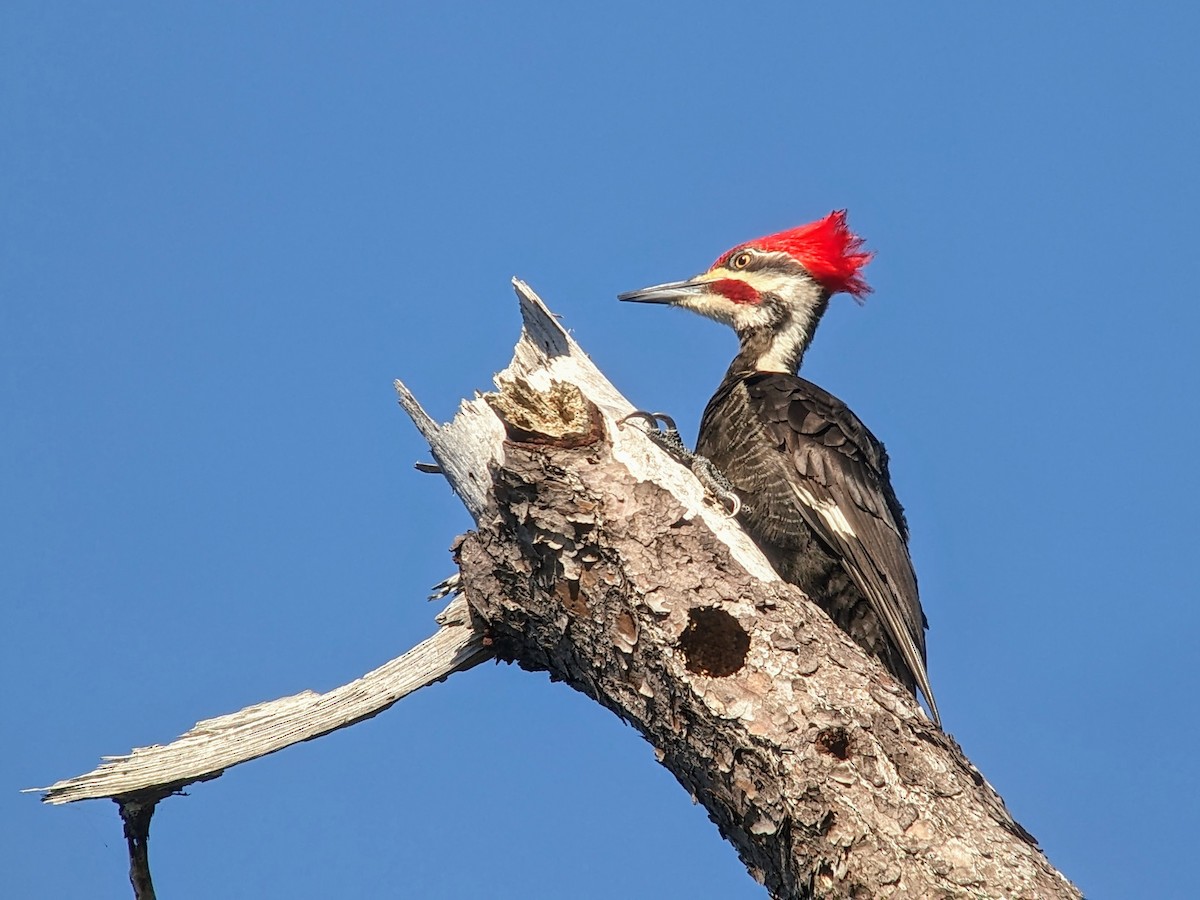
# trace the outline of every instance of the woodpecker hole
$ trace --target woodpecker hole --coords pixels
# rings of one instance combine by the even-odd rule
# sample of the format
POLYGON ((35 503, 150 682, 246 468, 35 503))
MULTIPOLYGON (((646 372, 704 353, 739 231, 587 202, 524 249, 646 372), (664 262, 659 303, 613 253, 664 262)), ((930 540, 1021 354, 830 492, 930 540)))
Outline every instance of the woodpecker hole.
POLYGON ((707 607, 690 610, 688 623, 680 637, 678 646, 684 655, 688 671, 706 676, 725 677, 734 674, 744 666, 750 643, 749 635, 732 615, 718 608, 707 607))
POLYGON ((850 735, 843 727, 832 727, 824 729, 818 733, 815 743, 819 750, 840 760, 846 760, 850 754, 850 735))

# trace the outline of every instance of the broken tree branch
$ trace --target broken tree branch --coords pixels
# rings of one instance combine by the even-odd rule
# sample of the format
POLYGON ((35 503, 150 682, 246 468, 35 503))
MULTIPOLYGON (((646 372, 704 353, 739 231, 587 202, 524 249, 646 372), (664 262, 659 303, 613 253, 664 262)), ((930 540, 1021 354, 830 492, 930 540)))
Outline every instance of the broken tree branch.
POLYGON ((783 583, 741 528, 707 497, 697 479, 624 419, 633 410, 525 284, 514 280, 525 326, 510 366, 496 376, 497 392, 464 402, 450 425, 438 426, 402 383, 396 382, 398 398, 430 445, 438 466, 475 520, 478 530, 455 545, 463 595, 450 604, 441 631, 392 663, 326 695, 302 694, 204 722, 167 747, 144 748, 44 790, 49 803, 104 796, 155 800, 189 783, 215 777, 226 767, 375 715, 407 693, 492 656, 550 674, 604 705, 641 732, 680 783, 701 803, 752 873, 776 898, 839 897, 1079 898, 1079 893, 1049 862, 954 741, 932 725, 914 699, 793 586, 783 583))
MULTIPOLYGON (((1077 890, 1053 867, 954 741, 931 723, 912 697, 793 586, 783 583, 741 529, 707 498, 695 477, 660 451, 636 426, 619 424, 632 410, 526 285, 515 281, 525 327, 511 364, 495 378, 499 392, 464 403, 452 425, 436 430, 430 440, 434 456, 480 527, 457 547, 463 592, 497 656, 565 682, 613 711, 652 742, 661 761, 705 808, 755 876, 778 898, 825 896, 1079 898, 1077 890)), ((397 383, 402 403, 418 425, 428 420, 410 392, 397 383)))
POLYGON ((152 797, 155 801, 188 785, 218 777, 226 769, 371 718, 414 691, 469 668, 489 657, 470 621, 464 600, 458 598, 439 616, 442 626, 436 633, 401 656, 351 682, 323 694, 309 691, 247 707, 237 712, 202 721, 172 743, 134 749, 129 755, 110 757, 92 772, 29 791, 44 791, 44 801, 52 805, 99 798, 152 797))

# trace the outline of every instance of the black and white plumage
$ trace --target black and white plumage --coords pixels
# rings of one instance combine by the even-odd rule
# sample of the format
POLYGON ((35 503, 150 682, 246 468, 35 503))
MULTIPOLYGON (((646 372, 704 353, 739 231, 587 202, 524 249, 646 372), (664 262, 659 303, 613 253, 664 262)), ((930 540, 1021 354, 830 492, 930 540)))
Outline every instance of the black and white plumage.
POLYGON ((925 620, 907 544, 908 534, 904 514, 891 485, 885 448, 845 404, 821 388, 795 374, 833 292, 840 289, 860 294, 868 290, 857 273, 870 255, 858 252, 859 240, 845 228, 844 213, 834 213, 826 220, 736 247, 696 278, 623 294, 620 299, 682 306, 733 326, 742 347, 703 414, 696 450, 729 480, 741 501, 739 519, 785 580, 797 584, 868 653, 880 660, 907 689, 924 694, 934 721, 940 722, 926 670, 925 620))
POLYGON ((752 372, 727 376, 709 403, 702 418, 696 450, 728 478, 742 500, 741 521, 785 580, 801 586, 858 644, 881 661, 911 691, 916 691, 924 674, 926 624, 907 547, 905 516, 890 485, 886 450, 844 403, 805 379, 780 373, 752 372))

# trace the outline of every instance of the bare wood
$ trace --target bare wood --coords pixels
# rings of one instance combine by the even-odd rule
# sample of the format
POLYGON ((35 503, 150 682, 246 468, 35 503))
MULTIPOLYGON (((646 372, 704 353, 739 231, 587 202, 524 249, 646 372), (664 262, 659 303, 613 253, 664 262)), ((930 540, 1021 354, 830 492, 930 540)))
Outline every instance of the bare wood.
POLYGON ((498 394, 465 403, 454 423, 437 431, 433 453, 480 525, 458 548, 463 589, 498 658, 551 674, 606 706, 646 736, 664 764, 707 810, 753 874, 777 897, 913 897, 1079 898, 1078 891, 1054 869, 951 737, 942 733, 884 669, 866 656, 794 587, 781 582, 739 528, 706 500, 697 481, 632 427, 617 424, 631 409, 525 285, 515 282, 526 326, 512 362, 497 378, 498 394))
POLYGON ((459 598, 452 602, 438 619, 444 623, 436 633, 399 657, 349 683, 322 694, 310 691, 251 706, 231 714, 202 721, 171 744, 138 748, 125 756, 110 757, 94 771, 31 791, 44 791, 44 802, 58 804, 87 799, 147 796, 156 800, 193 783, 213 779, 232 766, 273 753, 297 743, 313 739, 375 716, 408 694, 468 668, 489 657, 471 623, 465 603, 459 598))
POLYGON ((479 525, 457 548, 464 595, 449 606, 442 630, 407 654, 357 681, 322 696, 309 692, 201 723, 176 742, 111 760, 92 773, 44 789, 49 803, 97 797, 156 800, 190 782, 216 777, 226 767, 375 715, 407 693, 492 655, 549 673, 606 706, 647 737, 663 763, 706 809, 751 871, 777 897, 944 897, 1079 898, 1079 892, 1055 870, 952 739, 935 728, 909 695, 794 587, 782 582, 743 531, 707 498, 697 480, 623 419, 632 410, 527 286, 515 280, 525 326, 512 362, 497 378, 498 393, 465 401, 451 424, 437 426, 402 383, 395 384, 400 402, 429 443, 437 464, 479 525))

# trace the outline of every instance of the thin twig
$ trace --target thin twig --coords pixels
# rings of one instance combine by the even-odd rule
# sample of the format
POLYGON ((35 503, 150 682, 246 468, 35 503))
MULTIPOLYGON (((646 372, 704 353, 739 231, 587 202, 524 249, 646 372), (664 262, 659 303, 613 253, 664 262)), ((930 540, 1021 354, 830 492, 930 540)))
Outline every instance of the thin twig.
POLYGON ((135 900, 155 900, 156 896, 151 877, 148 858, 148 846, 150 822, 154 812, 158 797, 147 801, 125 798, 117 800, 123 824, 130 862, 129 876, 134 892, 135 900))

